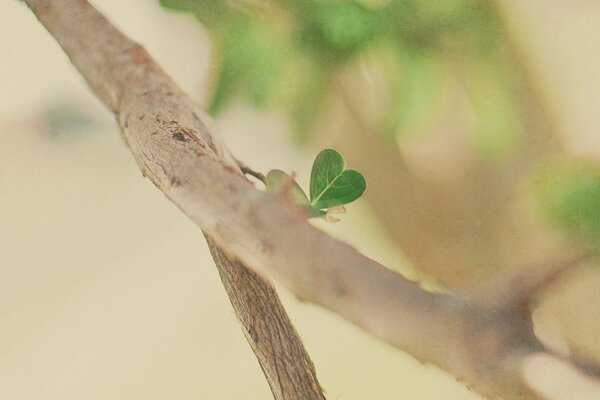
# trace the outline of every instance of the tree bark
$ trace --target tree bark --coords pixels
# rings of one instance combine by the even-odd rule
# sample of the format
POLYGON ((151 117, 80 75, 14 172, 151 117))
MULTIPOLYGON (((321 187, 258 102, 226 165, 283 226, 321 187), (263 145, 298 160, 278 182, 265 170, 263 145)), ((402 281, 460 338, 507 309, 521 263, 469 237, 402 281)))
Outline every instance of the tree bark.
MULTIPOLYGON (((314 366, 275 291, 270 284, 254 272, 249 270, 234 257, 227 254, 217 243, 206 236, 210 250, 236 315, 242 324, 244 334, 258 360, 276 400, 325 400, 324 395, 317 379, 314 366)), ((129 114, 134 103, 123 101, 128 79, 132 78, 131 88, 143 89, 130 74, 136 75, 135 68, 129 69, 126 64, 131 61, 140 63, 141 70, 163 73, 149 61, 149 57, 141 47, 123 36, 100 14, 85 1, 41 1, 26 2, 48 29, 62 39, 62 44, 77 66, 84 65, 81 70, 94 91, 111 109, 119 118, 129 114), (131 56, 135 58, 122 64, 121 58, 131 56)), ((148 114, 147 118, 155 118, 157 123, 168 129, 173 140, 184 142, 195 139, 193 133, 178 125, 176 120, 159 120, 160 116, 148 114)), ((221 148, 218 153, 223 157, 224 165, 240 176, 242 171, 221 148)), ((207 119, 198 109, 190 115, 201 125, 200 118, 207 119)), ((173 176, 169 181, 169 186, 176 187, 185 183, 173 176)), ((217 151, 215 141, 206 133, 207 146, 217 151)), ((158 91, 156 95, 167 98, 174 94, 167 91, 158 91)), ((161 99, 156 101, 157 107, 169 107, 168 102, 163 103, 161 99)), ((152 172, 142 169, 156 185, 152 172)), ((159 162, 148 159, 141 162, 150 162, 159 167, 159 162)), ((127 137, 128 127, 126 122, 122 128, 127 137)), ((195 108, 186 98, 186 107, 195 108)), ((155 133, 145 131, 144 135, 155 133)), ((140 116, 139 122, 145 118, 140 116)), ((169 86, 175 85, 169 81, 169 86)))
POLYGON ((248 269, 234 257, 228 256, 208 235, 206 238, 212 255, 217 265, 221 279, 248 341, 261 366, 275 399, 325 399, 316 376, 314 366, 275 291, 272 286, 256 273, 248 269))

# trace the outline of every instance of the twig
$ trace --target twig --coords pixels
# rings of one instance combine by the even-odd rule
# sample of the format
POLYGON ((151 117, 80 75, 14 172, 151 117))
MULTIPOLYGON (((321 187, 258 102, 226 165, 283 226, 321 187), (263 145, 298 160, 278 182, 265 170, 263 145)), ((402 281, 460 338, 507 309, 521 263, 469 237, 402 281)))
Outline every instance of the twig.
POLYGON ((241 161, 236 158, 234 158, 236 162, 243 174, 252 176, 264 183, 265 183, 266 179, 265 175, 261 173, 254 170, 241 161))

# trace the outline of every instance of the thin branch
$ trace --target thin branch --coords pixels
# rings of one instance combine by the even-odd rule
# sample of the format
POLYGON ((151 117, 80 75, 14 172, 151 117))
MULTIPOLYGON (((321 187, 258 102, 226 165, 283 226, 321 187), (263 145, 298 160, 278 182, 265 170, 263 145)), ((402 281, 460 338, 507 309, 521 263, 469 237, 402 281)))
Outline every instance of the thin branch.
POLYGON ((235 157, 235 161, 244 175, 248 175, 252 176, 262 182, 265 183, 266 179, 265 175, 259 172, 254 170, 241 161, 236 158, 235 157))
POLYGON ((308 356, 300 339, 284 309, 274 289, 260 276, 247 268, 233 257, 227 256, 219 246, 207 236, 206 238, 212 255, 219 268, 221 278, 237 316, 242 325, 243 331, 267 379, 275 399, 324 399, 312 362, 308 356))
MULTIPOLYGON (((239 267, 239 263, 279 280, 301 298, 331 310, 372 334, 426 362, 432 363, 452 373, 476 390, 493 398, 520 399, 541 398, 530 391, 522 370, 522 361, 530 354, 545 351, 532 332, 530 324, 509 309, 491 311, 477 302, 461 296, 431 293, 311 226, 300 211, 282 196, 258 190, 242 176, 236 163, 217 139, 209 117, 184 94, 141 47, 124 36, 84 0, 24 0, 61 45, 95 92, 116 114, 125 139, 144 174, 173 202, 210 237, 211 247, 223 276, 245 270, 239 267)), ((233 289, 246 282, 260 282, 241 274, 231 283, 233 289)), ((242 322, 250 339, 254 331, 251 318, 242 322)), ((263 293, 257 293, 257 301, 270 301, 263 293)), ((273 364, 274 369, 262 367, 267 375, 280 369, 273 364)), ((266 339, 267 343, 277 343, 277 333, 266 339)), ((266 356, 265 360, 277 362, 282 358, 266 356)), ((280 374, 270 381, 272 385, 281 378, 280 374)), ((273 328, 268 322, 263 326, 269 330, 273 328)), ((264 315, 241 314, 260 318, 264 315)))

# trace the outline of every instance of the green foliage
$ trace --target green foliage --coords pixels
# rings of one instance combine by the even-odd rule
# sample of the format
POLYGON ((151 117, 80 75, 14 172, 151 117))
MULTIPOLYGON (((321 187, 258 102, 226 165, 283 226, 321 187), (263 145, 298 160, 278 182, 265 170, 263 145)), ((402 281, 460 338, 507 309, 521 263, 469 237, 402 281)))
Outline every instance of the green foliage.
POLYGON ((515 83, 511 73, 505 66, 492 59, 470 66, 465 82, 470 107, 474 112, 474 117, 472 135, 472 143, 481 155, 489 159, 496 159, 510 152, 515 148, 519 138, 518 133, 522 130, 519 105, 515 98, 515 83))
POLYGON ((323 217, 331 210, 352 202, 359 198, 364 192, 366 188, 366 182, 363 176, 358 171, 345 168, 345 163, 342 157, 335 149, 325 149, 318 154, 313 164, 310 181, 310 201, 299 185, 291 176, 280 170, 272 170, 266 175, 265 184, 268 190, 279 191, 283 190, 288 191, 293 202, 305 210, 310 217, 323 217))
POLYGON ((432 115, 436 113, 442 100, 444 85, 443 70, 438 60, 430 54, 418 49, 404 49, 400 51, 396 49, 391 49, 391 58, 388 71, 389 79, 394 86, 393 96, 389 111, 385 116, 383 126, 383 132, 388 136, 394 137, 399 134, 410 132, 418 132, 421 125, 431 119, 432 115))
POLYGON ((536 184, 536 193, 543 210, 553 223, 576 237, 590 241, 596 245, 600 245, 600 166, 579 164, 577 165, 561 165, 548 168, 537 177, 536 184))
POLYGON ((336 73, 352 66, 360 55, 367 54, 382 63, 391 84, 388 88, 390 101, 379 124, 373 129, 393 136, 419 130, 420 125, 430 122, 440 107, 448 76, 458 73, 471 102, 474 115, 473 146, 487 156, 493 153, 502 154, 515 143, 520 129, 513 85, 504 85, 511 72, 500 38, 501 26, 491 5, 477 0, 447 0, 440 2, 421 0, 276 0, 259 1, 241 0, 160 0, 161 5, 170 9, 193 14, 211 33, 218 62, 210 105, 210 113, 217 114, 234 101, 241 100, 258 107, 275 106, 287 113, 299 139, 306 139, 326 107, 328 98, 340 94, 331 82, 336 73))
POLYGON ((305 46, 309 52, 324 62, 343 62, 363 49, 386 28, 380 15, 381 11, 370 9, 352 0, 332 1, 316 2, 308 9, 308 13, 300 32, 300 43, 305 46))
POLYGON ((285 105, 288 116, 297 133, 297 138, 301 141, 305 141, 311 138, 314 133, 318 117, 327 104, 330 86, 329 81, 329 71, 325 68, 305 60, 299 60, 295 63, 293 68, 288 68, 288 73, 285 80, 280 83, 286 88, 282 96, 281 104, 285 105), (299 75, 303 78, 300 80, 296 79, 299 75))
POLYGON ((220 52, 220 69, 215 86, 209 111, 214 114, 218 113, 237 94, 241 95, 246 100, 257 106, 264 106, 283 68, 283 64, 287 45, 274 34, 267 24, 253 23, 247 20, 237 20, 228 25, 227 32, 219 36, 220 52))
POLYGON ((219 29, 222 23, 234 19, 237 12, 231 8, 226 1, 218 0, 158 0, 163 7, 177 11, 191 13, 204 25, 209 29, 219 29))

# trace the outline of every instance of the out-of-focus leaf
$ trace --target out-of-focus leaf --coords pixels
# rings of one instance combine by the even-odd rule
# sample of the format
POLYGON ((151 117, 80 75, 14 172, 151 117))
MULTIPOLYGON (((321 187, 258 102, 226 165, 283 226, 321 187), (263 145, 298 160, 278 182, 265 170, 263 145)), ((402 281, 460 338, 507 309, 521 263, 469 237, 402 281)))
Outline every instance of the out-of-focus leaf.
POLYGON ((476 2, 469 0, 461 0, 467 4, 457 16, 457 25, 455 37, 459 38, 463 42, 462 47, 469 53, 477 57, 490 57, 495 58, 495 62, 501 62, 503 61, 494 54, 502 44, 503 32, 503 24, 493 6, 480 2, 476 2))
POLYGON ((414 50, 400 48, 395 51, 395 58, 390 61, 390 79, 393 83, 391 97, 390 111, 386 115, 384 122, 383 130, 386 134, 391 136, 411 134, 422 130, 424 126, 433 121, 441 107, 445 85, 444 72, 440 61, 429 54, 414 50))
POLYGON ((510 73, 506 70, 506 66, 501 63, 494 64, 486 60, 486 62, 472 62, 465 79, 470 105, 474 115, 474 122, 471 135, 475 148, 485 157, 493 160, 500 158, 514 150, 519 139, 522 128, 516 95, 510 73))
POLYGON ((322 115, 330 95, 330 78, 331 70, 306 58, 296 56, 286 61, 286 66, 273 94, 272 103, 286 113, 290 121, 292 130, 298 142, 303 143, 312 138, 315 133, 317 122, 322 115))
POLYGON ((391 21, 393 38, 402 46, 407 46, 414 49, 443 51, 454 50, 460 57, 473 51, 478 52, 482 50, 494 48, 494 41, 497 37, 499 22, 492 7, 487 3, 470 0, 448 0, 441 2, 435 2, 416 0, 390 0, 384 15, 391 21))
POLYGON ((235 11, 228 5, 226 1, 220 0, 159 0, 161 6, 175 11, 188 12, 192 14, 209 29, 218 29, 226 25, 228 21, 234 19, 236 15, 235 11))
POLYGON ((351 169, 345 169, 345 163, 341 155, 336 151, 332 149, 327 149, 320 152, 316 158, 311 172, 310 187, 310 191, 311 205, 318 209, 334 207, 347 204, 357 199, 362 195, 366 188, 366 182, 363 176, 358 171, 351 169))
POLYGON ((310 9, 306 23, 301 32, 300 39, 303 45, 314 53, 324 62, 336 62, 346 59, 359 51, 384 30, 383 20, 379 17, 379 10, 368 8, 352 0, 335 0, 331 1, 316 1, 310 9))
MULTIPOLYGON (((211 113, 218 113, 235 98, 259 106, 276 103, 288 115, 300 139, 309 138, 327 98, 336 96, 328 82, 329 77, 346 67, 366 50, 386 48, 399 55, 392 73, 392 92, 389 117, 380 119, 383 126, 371 127, 391 134, 423 131, 434 118, 445 88, 443 76, 448 75, 444 65, 463 63, 468 68, 479 59, 491 56, 498 65, 506 64, 505 59, 496 56, 502 26, 493 8, 485 2, 470 0, 447 0, 443 2, 429 2, 421 0, 273 0, 268 2, 239 0, 159 0, 165 8, 192 13, 210 31, 218 64, 209 108, 211 113), (297 71, 297 63, 311 66, 297 71), (287 78, 291 74, 297 85, 287 78)), ((476 71, 466 77, 475 115, 474 144, 487 156, 501 154, 513 145, 518 129, 511 129, 519 121, 510 89, 502 88, 506 76, 490 71, 481 74, 476 71)))
POLYGON ((536 178, 536 194, 543 210, 553 223, 570 233, 580 238, 591 241, 596 245, 600 245, 600 165, 580 164, 576 165, 561 165, 549 167, 536 178))
POLYGON ((213 94, 210 109, 210 113, 217 113, 238 94, 256 106, 263 106, 268 100, 270 93, 281 74, 285 59, 288 52, 287 44, 280 36, 276 30, 265 23, 260 21, 241 20, 230 25, 227 32, 222 35, 220 40, 220 68, 213 94))

